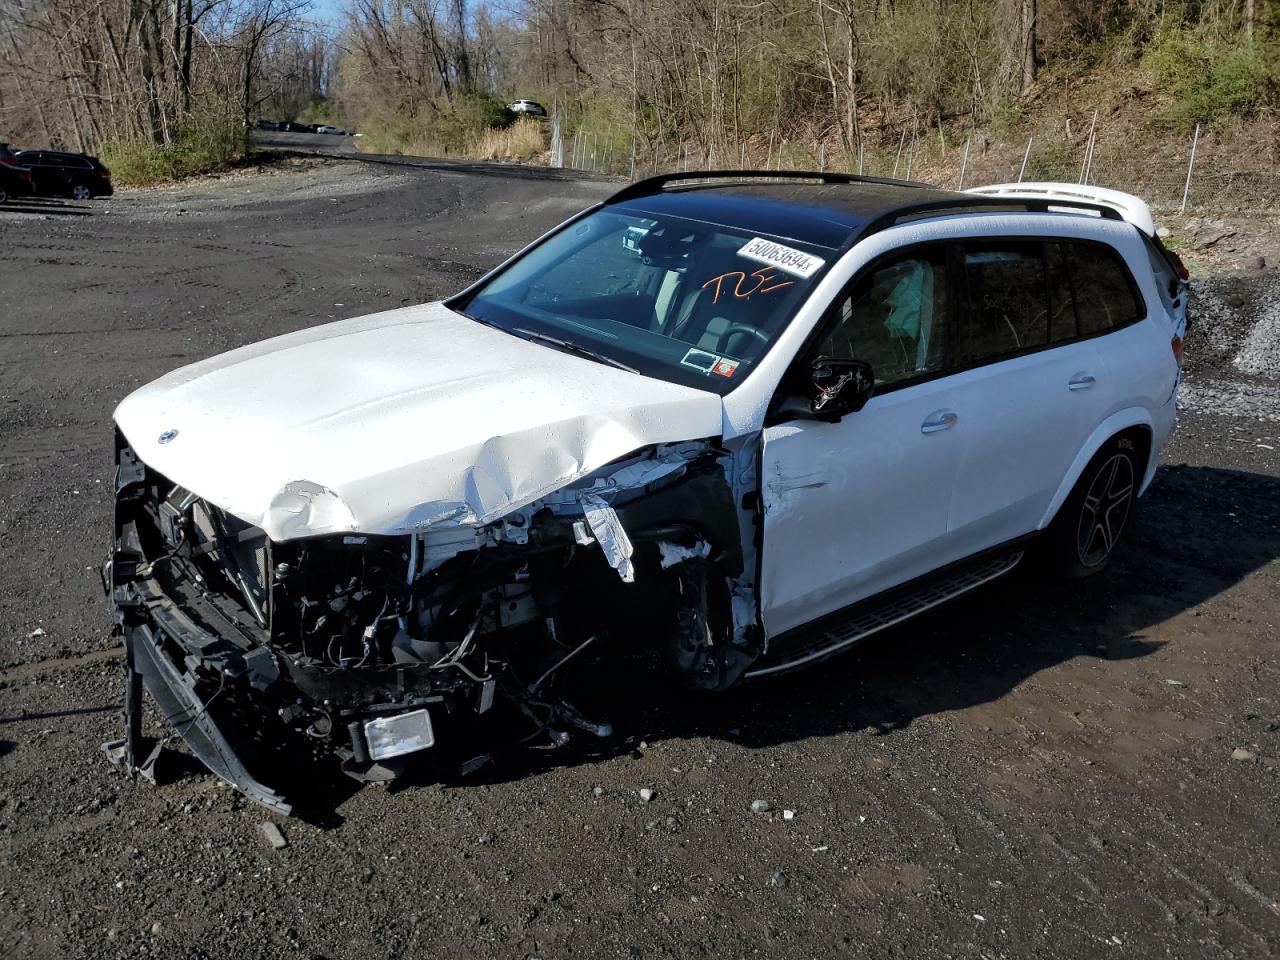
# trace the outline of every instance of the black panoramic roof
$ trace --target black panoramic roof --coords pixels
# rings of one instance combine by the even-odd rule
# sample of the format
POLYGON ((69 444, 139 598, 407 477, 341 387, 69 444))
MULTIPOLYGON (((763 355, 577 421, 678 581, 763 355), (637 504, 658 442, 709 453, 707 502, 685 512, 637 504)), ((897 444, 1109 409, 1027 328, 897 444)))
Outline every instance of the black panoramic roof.
POLYGON ((650 214, 680 217, 841 250, 870 234, 907 219, 946 213, 989 211, 1043 211, 1049 208, 1081 208, 1110 219, 1119 219, 1118 211, 1092 204, 976 195, 939 189, 912 181, 880 179, 832 173, 777 171, 726 171, 663 175, 631 184, 605 202, 639 215, 650 214))

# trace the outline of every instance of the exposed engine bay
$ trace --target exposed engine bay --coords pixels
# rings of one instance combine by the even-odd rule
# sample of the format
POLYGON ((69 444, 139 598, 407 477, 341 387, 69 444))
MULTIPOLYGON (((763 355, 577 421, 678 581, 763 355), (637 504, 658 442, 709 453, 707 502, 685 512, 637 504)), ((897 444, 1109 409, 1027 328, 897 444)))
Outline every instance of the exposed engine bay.
POLYGON ((619 640, 617 623, 644 624, 643 636, 688 687, 713 691, 733 685, 762 650, 753 584, 756 513, 751 495, 753 451, 729 451, 707 440, 652 446, 485 525, 436 523, 408 536, 337 534, 278 541, 145 465, 118 434, 115 545, 104 573, 128 656, 127 736, 106 748, 116 762, 148 774, 159 747, 145 760, 140 715, 143 681, 167 720, 211 771, 258 801, 288 813, 294 801, 271 777, 271 755, 287 740, 360 781, 390 780, 435 743, 443 728, 456 729, 496 708, 515 712, 534 739, 559 745, 575 735, 609 736, 609 717, 589 716, 578 707, 564 668, 588 650, 605 657, 619 640))

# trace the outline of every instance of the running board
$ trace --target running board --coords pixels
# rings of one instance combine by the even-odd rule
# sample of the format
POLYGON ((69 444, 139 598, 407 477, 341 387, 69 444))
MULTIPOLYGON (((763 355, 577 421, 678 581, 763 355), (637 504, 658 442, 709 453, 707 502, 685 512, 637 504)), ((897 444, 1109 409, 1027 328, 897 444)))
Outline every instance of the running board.
POLYGON ((747 680, 757 679, 801 667, 833 655, 872 635, 909 619, 996 579, 1012 570, 1022 559, 1023 551, 1016 551, 929 581, 915 591, 877 603, 847 619, 815 631, 806 631, 792 642, 783 641, 777 649, 772 649, 743 677, 747 680))

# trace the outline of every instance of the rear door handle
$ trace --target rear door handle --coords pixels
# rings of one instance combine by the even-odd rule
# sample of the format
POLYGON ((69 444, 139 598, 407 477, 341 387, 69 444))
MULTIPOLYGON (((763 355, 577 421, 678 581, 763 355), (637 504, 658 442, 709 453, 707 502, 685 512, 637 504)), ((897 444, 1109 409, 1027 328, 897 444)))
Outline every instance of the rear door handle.
POLYGON ((933 433, 948 429, 954 426, 958 420, 958 414, 944 409, 933 413, 921 424, 921 432, 925 434, 933 433))
POLYGON ((1074 391, 1085 389, 1092 387, 1096 382, 1096 378, 1091 374, 1082 372, 1074 375, 1069 382, 1069 389, 1074 391))

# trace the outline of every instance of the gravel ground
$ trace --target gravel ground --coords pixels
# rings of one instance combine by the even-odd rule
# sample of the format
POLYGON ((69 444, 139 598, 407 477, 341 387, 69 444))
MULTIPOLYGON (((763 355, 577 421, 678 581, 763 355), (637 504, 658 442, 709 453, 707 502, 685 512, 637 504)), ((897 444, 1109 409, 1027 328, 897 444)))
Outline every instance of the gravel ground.
POLYGON ((1280 422, 1280 276, 1275 271, 1261 270, 1242 271, 1221 269, 1193 281, 1192 322, 1187 344, 1188 356, 1185 381, 1178 400, 1181 411, 1213 412, 1274 423, 1280 422))
POLYGON ((409 783, 334 796, 331 822, 277 821, 174 753, 162 787, 122 779, 97 750, 118 733, 122 678, 95 572, 109 536, 110 409, 133 387, 183 363, 285 330, 443 296, 609 187, 528 170, 435 163, 412 168, 309 161, 173 189, 130 193, 83 209, 54 202, 0 215, 0 537, 8 557, 0 572, 0 955, 20 957, 693 957, 1270 957, 1280 941, 1280 671, 1274 657, 1280 597, 1280 427, 1266 417, 1275 382, 1234 362, 1273 349, 1274 306, 1253 308, 1276 275, 1226 273, 1200 285, 1200 301, 1219 294, 1228 308, 1206 307, 1189 341, 1188 405, 1153 487, 1108 575, 1064 586, 1019 574, 809 673, 713 699, 688 699, 645 671, 602 670, 595 689, 619 732, 607 745, 498 752, 495 764, 469 778, 424 772, 409 783))

